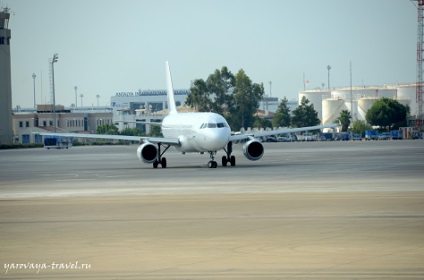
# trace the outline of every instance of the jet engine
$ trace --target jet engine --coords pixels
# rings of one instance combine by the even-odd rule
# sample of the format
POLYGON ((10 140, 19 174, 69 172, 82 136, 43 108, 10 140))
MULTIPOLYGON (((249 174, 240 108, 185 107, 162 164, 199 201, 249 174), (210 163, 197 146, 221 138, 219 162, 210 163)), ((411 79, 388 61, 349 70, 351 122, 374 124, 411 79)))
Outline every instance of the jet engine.
POLYGON ((255 139, 251 139, 243 145, 243 153, 246 158, 253 161, 258 160, 263 156, 264 152, 264 147, 261 142, 255 139))
POLYGON ((137 156, 139 160, 144 162, 147 163, 152 163, 156 161, 157 159, 157 148, 154 144, 150 143, 145 143, 141 145, 140 145, 137 150, 137 156))

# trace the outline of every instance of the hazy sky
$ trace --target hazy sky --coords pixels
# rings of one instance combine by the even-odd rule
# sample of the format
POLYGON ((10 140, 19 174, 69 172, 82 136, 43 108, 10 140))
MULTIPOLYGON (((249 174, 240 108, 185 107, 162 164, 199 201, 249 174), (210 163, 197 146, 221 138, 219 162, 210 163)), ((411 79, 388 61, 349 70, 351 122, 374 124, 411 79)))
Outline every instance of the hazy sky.
POLYGON ((13 106, 33 107, 33 84, 32 73, 36 74, 36 102, 50 100, 49 73, 49 60, 55 52, 59 54, 59 60, 55 65, 56 103, 68 106, 75 102, 74 86, 78 86, 78 94, 84 94, 84 106, 97 104, 96 95, 100 95, 100 105, 107 105, 115 92, 128 92, 149 89, 165 89, 165 60, 170 62, 175 89, 188 89, 192 80, 199 78, 205 79, 216 69, 226 66, 235 74, 241 67, 254 82, 264 84, 269 95, 269 81, 272 81, 272 95, 297 100, 298 92, 303 89, 303 72, 309 82, 309 89, 327 86, 327 65, 331 65, 330 80, 331 87, 350 86, 349 62, 352 61, 353 85, 380 85, 390 83, 413 83, 416 79, 416 57, 417 9, 409 0, 291 0, 172 0, 126 0, 116 1, 94 0, 0 0, 0 7, 9 6, 13 13, 9 26, 12 31, 11 49, 13 106))

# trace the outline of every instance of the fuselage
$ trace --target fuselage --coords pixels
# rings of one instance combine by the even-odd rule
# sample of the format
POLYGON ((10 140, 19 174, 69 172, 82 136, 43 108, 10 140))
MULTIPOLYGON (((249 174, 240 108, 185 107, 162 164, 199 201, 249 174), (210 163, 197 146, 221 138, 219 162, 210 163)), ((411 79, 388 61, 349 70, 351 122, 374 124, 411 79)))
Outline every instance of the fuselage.
POLYGON ((214 113, 179 113, 166 116, 162 123, 162 133, 165 138, 178 138, 180 142, 180 146, 176 148, 182 152, 207 152, 220 150, 226 146, 231 135, 231 130, 226 120, 221 115, 214 113))

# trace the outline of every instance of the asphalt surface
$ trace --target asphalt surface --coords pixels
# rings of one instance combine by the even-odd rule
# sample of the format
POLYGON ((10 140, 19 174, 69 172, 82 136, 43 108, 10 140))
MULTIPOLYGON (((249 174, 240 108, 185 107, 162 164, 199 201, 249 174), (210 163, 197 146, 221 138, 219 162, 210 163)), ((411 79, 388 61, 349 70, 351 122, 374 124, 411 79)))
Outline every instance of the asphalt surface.
MULTIPOLYGON (((235 145, 236 167, 206 168, 210 155, 182 154, 172 150, 166 153, 169 167, 156 169, 138 161, 135 154, 137 146, 74 147, 67 150, 0 150, 0 264, 4 265, 0 279, 274 279, 421 279, 424 273, 424 141, 378 141, 370 142, 267 143, 264 157, 257 162, 244 159, 239 145, 235 145)), ((216 158, 220 163, 221 151, 216 158)))

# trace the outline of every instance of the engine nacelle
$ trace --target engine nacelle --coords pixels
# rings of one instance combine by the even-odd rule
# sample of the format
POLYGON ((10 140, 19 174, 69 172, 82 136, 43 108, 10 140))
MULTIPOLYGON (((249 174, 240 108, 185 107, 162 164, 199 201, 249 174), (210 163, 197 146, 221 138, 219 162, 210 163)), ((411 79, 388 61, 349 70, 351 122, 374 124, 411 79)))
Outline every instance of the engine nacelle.
POLYGON ((154 144, 150 143, 145 143, 141 145, 140 145, 137 150, 137 156, 139 160, 144 162, 147 163, 153 163, 157 158, 157 148, 154 144))
POLYGON ((246 158, 253 161, 258 160, 263 156, 264 152, 264 147, 260 141, 253 139, 251 139, 243 145, 243 153, 246 158))

